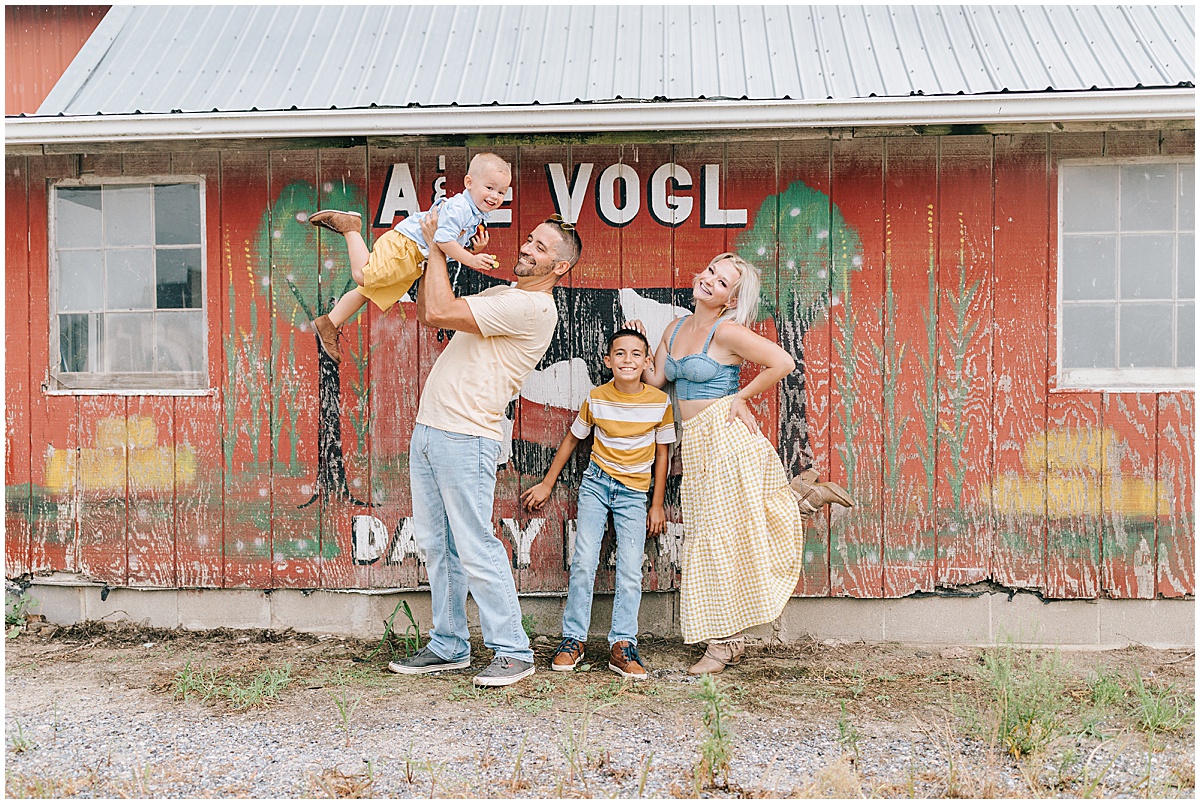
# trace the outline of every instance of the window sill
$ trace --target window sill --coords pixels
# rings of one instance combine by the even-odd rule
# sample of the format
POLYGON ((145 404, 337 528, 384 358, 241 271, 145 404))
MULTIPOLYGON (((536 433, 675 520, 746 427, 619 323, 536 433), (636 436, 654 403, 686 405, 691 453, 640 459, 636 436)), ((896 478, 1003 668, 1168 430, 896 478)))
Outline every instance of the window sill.
POLYGON ((1192 392, 1196 390, 1195 369, 1120 370, 1112 369, 1075 369, 1051 376, 1051 393, 1076 393, 1097 392, 1120 393, 1167 393, 1185 391, 1192 392))

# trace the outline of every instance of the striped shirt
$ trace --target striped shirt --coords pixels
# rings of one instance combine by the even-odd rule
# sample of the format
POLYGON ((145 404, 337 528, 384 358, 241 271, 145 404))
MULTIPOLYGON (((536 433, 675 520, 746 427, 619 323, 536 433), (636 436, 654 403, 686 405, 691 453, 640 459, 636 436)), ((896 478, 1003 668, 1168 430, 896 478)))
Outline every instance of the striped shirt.
POLYGON ((571 433, 582 441, 596 428, 591 459, 600 469, 633 490, 649 491, 657 444, 669 444, 675 441, 674 421, 671 403, 666 393, 645 383, 637 394, 625 394, 618 391, 611 381, 590 391, 571 427, 571 433))

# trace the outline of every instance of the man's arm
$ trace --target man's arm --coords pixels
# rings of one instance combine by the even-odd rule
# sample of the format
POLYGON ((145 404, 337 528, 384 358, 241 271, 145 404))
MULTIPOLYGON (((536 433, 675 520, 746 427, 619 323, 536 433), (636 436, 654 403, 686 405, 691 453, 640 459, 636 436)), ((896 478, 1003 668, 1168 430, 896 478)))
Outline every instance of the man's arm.
POLYGON ((437 209, 430 210, 421 223, 422 233, 430 247, 424 274, 420 282, 417 295, 417 313, 419 322, 430 327, 482 334, 468 303, 464 300, 455 296, 449 279, 445 256, 434 241, 437 224, 437 209))

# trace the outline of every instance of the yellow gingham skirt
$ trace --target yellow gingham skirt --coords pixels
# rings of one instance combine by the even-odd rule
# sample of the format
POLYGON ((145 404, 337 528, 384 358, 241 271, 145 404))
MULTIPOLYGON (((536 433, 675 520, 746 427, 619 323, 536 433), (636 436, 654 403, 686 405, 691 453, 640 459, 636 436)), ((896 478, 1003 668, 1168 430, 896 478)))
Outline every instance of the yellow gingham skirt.
POLYGON ((728 636, 777 618, 796 587, 802 566, 804 521, 776 451, 764 436, 752 433, 741 423, 726 424, 733 396, 721 398, 682 424, 681 457, 682 461, 681 502, 684 530, 680 599, 682 636, 687 644, 728 636))

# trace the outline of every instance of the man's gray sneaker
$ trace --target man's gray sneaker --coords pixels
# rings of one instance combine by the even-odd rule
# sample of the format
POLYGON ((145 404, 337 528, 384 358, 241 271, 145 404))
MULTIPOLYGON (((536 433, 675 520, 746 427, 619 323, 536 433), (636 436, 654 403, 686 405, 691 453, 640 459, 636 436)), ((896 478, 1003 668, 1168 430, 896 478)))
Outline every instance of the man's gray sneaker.
POLYGON ((478 686, 496 687, 509 685, 533 674, 535 670, 533 663, 509 657, 496 656, 486 669, 474 677, 473 683, 478 686))
POLYGON ((457 660, 446 660, 439 656, 427 647, 420 650, 417 654, 389 663, 388 668, 391 672, 399 674, 425 674, 451 670, 464 669, 470 667, 470 656, 457 660))

